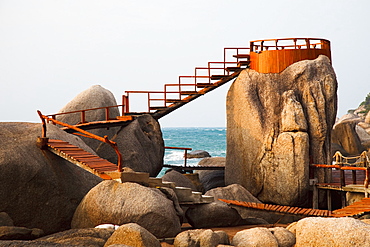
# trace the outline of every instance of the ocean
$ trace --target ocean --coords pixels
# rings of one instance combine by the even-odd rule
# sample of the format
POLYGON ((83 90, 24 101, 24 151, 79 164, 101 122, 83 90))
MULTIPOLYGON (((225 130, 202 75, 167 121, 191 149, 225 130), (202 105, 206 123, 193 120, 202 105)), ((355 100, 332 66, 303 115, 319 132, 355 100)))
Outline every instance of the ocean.
MULTIPOLYGON (((226 157, 226 127, 165 127, 162 130, 163 138, 166 146, 171 147, 178 147, 193 148, 189 152, 197 150, 204 150, 208 152, 212 157, 226 157)), ((184 165, 184 151, 180 150, 166 149, 164 159, 164 164, 180 165, 184 165)), ((188 159, 187 164, 192 165, 196 165, 201 159, 188 159)), ((161 177, 164 173, 166 169, 164 168, 158 176, 161 177)))

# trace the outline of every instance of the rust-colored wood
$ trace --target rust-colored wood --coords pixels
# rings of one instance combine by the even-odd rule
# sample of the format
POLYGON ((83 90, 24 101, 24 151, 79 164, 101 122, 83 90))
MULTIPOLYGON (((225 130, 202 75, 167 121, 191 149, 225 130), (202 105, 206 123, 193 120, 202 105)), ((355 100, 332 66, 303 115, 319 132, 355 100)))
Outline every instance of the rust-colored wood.
POLYGON ((291 38, 287 39, 263 40, 251 41, 250 62, 250 68, 261 73, 279 73, 281 72, 290 65, 296 62, 309 59, 309 60, 316 59, 320 55, 327 55, 331 60, 330 41, 323 39, 297 38, 291 38), (268 46, 264 44, 267 42, 271 42, 275 41, 276 45, 272 45, 268 46), (287 45, 278 45, 279 40, 286 43, 292 43, 287 45), (298 41, 306 42, 301 45, 294 45, 298 41), (313 43, 319 41, 319 44, 313 43))

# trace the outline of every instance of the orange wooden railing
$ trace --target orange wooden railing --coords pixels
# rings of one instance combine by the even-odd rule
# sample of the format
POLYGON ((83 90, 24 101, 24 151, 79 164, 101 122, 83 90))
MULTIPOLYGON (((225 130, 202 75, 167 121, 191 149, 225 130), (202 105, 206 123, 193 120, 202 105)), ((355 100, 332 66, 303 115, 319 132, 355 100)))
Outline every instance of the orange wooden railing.
POLYGON ((112 119, 110 116, 110 109, 113 108, 118 107, 122 107, 122 110, 123 112, 126 106, 123 103, 122 105, 118 105, 103 107, 94 108, 79 110, 67 112, 65 112, 54 114, 44 115, 51 118, 55 120, 56 120, 57 115, 58 116, 71 114, 80 113, 80 120, 78 123, 86 123, 89 121, 86 121, 86 112, 99 110, 104 109, 105 111, 105 121, 113 120, 112 119))
POLYGON ((256 40, 250 42, 250 68, 261 73, 279 73, 292 64, 299 61, 309 59, 315 59, 320 55, 325 55, 331 60, 330 41, 325 39, 309 38, 285 38, 283 39, 274 39, 256 40))
POLYGON ((107 136, 101 137, 86 131, 74 126, 54 119, 42 114, 39 110, 37 112, 42 122, 42 138, 47 138, 46 132, 47 130, 46 122, 51 122, 54 124, 60 125, 74 130, 80 133, 74 133, 75 135, 79 135, 85 137, 86 137, 100 141, 106 143, 112 147, 116 153, 118 158, 117 167, 117 169, 120 173, 122 170, 122 156, 117 146, 117 143, 113 141, 109 140, 107 136))
MULTIPOLYGON (((223 61, 219 62, 208 62, 207 67, 196 67, 193 75, 178 76, 178 84, 164 84, 164 91, 125 91, 126 95, 123 95, 122 99, 124 107, 123 114, 130 112, 130 105, 129 100, 131 94, 146 94, 147 96, 148 113, 155 111, 162 107, 165 108, 174 103, 185 100, 186 102, 186 95, 198 94, 198 88, 202 87, 213 86, 212 80, 219 80, 223 77, 230 76, 233 72, 231 68, 235 69, 241 66, 240 62, 242 61, 249 60, 249 54, 242 51, 249 51, 249 48, 234 48, 228 47, 224 48, 223 61), (230 51, 234 52, 231 57, 233 61, 230 61, 230 51), (175 99, 170 97, 175 95, 175 99), (234 67, 230 67, 228 66, 234 65, 234 67), (217 74, 213 72, 219 72, 217 74)), ((247 63, 242 64, 247 66, 247 63)))

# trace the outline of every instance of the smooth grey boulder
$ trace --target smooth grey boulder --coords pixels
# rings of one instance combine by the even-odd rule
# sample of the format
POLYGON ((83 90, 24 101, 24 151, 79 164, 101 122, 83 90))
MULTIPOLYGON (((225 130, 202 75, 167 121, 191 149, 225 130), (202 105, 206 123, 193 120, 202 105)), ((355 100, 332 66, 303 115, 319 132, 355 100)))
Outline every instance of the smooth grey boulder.
MULTIPOLYGON (((0 152, 0 212, 7 212, 14 222, 14 225, 29 228, 38 228, 43 230, 47 234, 62 231, 70 228, 71 220, 75 210, 82 199, 86 195, 89 190, 102 181, 102 179, 83 169, 63 159, 47 150, 42 150, 36 145, 37 137, 41 135, 42 124, 33 123, 6 123, 0 123, 0 141, 1 145, 0 152)), ((66 141, 87 151, 94 153, 79 137, 69 134, 61 130, 56 126, 47 124, 47 137, 66 141)))
POLYGON ((229 206, 225 203, 220 201, 215 201, 215 202, 204 204, 197 205, 193 207, 191 207, 186 211, 185 215, 189 223, 195 228, 206 228, 226 226, 234 226, 239 224, 242 219, 237 210, 236 210, 229 206))
MULTIPOLYGON (((356 127, 358 123, 358 119, 346 119, 336 123, 333 128, 331 142, 343 148, 344 149, 344 153, 342 153, 343 155, 350 156, 358 155, 362 152, 366 150, 364 146, 361 143, 361 141, 356 131, 356 127)), ((338 150, 336 151, 340 151, 342 150, 338 150)))
POLYGON ((250 69, 243 70, 228 91, 227 100, 227 148, 225 176, 226 185, 234 183, 240 184, 260 200, 266 203, 274 203, 284 205, 308 205, 309 183, 309 163, 325 164, 330 162, 331 129, 335 121, 337 105, 337 80, 329 59, 325 56, 320 56, 314 60, 305 60, 293 64, 280 73, 263 74, 250 69))
POLYGON ((140 246, 144 247, 148 246, 153 247, 160 247, 161 245, 158 239, 146 229, 135 223, 125 224, 120 226, 111 236, 107 241, 104 246, 106 247, 111 246, 117 244, 123 244, 129 246, 136 246, 140 247, 140 246))
POLYGON ((236 233, 232 240, 232 244, 233 246, 244 247, 261 246, 266 247, 279 247, 277 240, 274 236, 269 229, 265 228, 258 227, 245 230, 240 231, 236 233))
MULTIPOLYGON (((118 148, 122 154, 123 166, 129 167, 138 172, 148 172, 153 177, 157 176, 161 169, 163 164, 164 148, 164 144, 161 131, 158 122, 149 115, 143 115, 127 125, 119 127, 101 128, 88 130, 88 131, 101 137, 107 136, 111 140, 117 142, 118 148)), ((116 100, 111 92, 99 85, 94 85, 79 94, 61 109, 59 113, 71 112, 85 109, 102 108, 102 109, 87 111, 85 114, 85 121, 89 122, 98 121, 104 121, 108 118, 106 110, 109 109, 109 119, 116 119, 120 114, 118 107, 108 107, 117 105, 116 100)), ((83 137, 81 138, 101 157, 115 164, 118 162, 117 154, 111 146, 91 138, 83 137)), ((66 114, 57 116, 57 120, 73 125, 81 122, 81 113, 66 114)))
POLYGON ((292 247, 295 245, 296 241, 295 235, 284 227, 275 227, 273 228, 269 228, 269 229, 276 239, 279 247, 292 247))
POLYGON ((194 151, 187 153, 187 158, 191 159, 192 158, 200 158, 211 157, 211 156, 207 151, 201 150, 194 150, 194 151))
POLYGON ((174 207, 173 201, 169 200, 164 194, 157 189, 153 189, 134 183, 120 183, 112 181, 104 181, 89 191, 76 210, 71 224, 72 228, 90 228, 102 224, 109 224, 120 225, 128 223, 136 223, 146 229, 158 238, 173 237, 181 231, 180 220, 174 207))
POLYGON ((179 172, 174 170, 173 170, 166 172, 164 176, 163 174, 162 181, 167 182, 173 182, 175 183, 177 187, 185 187, 190 188, 194 191, 197 191, 197 189, 195 185, 193 184, 191 180, 179 172))
MULTIPOLYGON (((163 165, 164 149, 164 143, 159 123, 154 118, 147 114, 140 116, 128 125, 120 128, 111 140, 116 142, 122 155, 123 165, 132 169, 137 172, 147 172, 153 177, 157 176, 161 170, 163 165)), ((113 163, 117 164, 117 156, 113 149, 107 144, 101 143, 96 151, 100 157, 107 159, 113 163)))
MULTIPOLYGON (((262 203, 242 186, 238 184, 231 184, 233 185, 211 189, 204 194, 208 196, 213 196, 215 200, 221 199, 241 201, 244 202, 249 202, 262 203)), ((278 221, 281 217, 265 211, 243 207, 230 205, 233 209, 237 210, 237 211, 243 220, 239 223, 248 224, 263 224, 274 223, 278 221)))
MULTIPOLYGON (((117 104, 116 100, 113 94, 108 90, 99 85, 94 85, 80 93, 63 107, 63 108, 59 110, 58 114, 63 113, 76 111, 97 108, 101 108, 103 109, 91 110, 85 112, 85 122, 101 121, 105 121, 107 113, 105 107, 112 106, 116 106, 117 104)), ((81 123, 81 112, 76 112, 78 113, 65 114, 57 116, 56 119, 62 122, 73 125, 81 123)), ((107 135, 110 140, 116 133, 121 127, 112 127, 110 128, 103 128, 88 130, 90 132, 97 135, 102 137, 107 135)), ((100 144, 100 142, 94 139, 89 138, 85 137, 81 137, 85 142, 89 146, 95 151, 100 144)), ((110 119, 116 119, 120 114, 118 107, 108 108, 108 115, 110 119)))
POLYGON ((174 241, 174 247, 188 247, 192 246, 207 247, 215 247, 222 242, 223 239, 220 238, 220 235, 214 232, 210 229, 196 229, 194 230, 189 230, 182 232, 176 236, 175 240, 174 241))
MULTIPOLYGON (((211 189, 219 187, 224 187, 225 185, 225 174, 224 170, 198 170, 196 171, 199 175, 199 180, 201 183, 203 187, 203 191, 204 193, 211 189)), ((218 166, 225 167, 226 159, 225 157, 208 157, 203 159, 196 165, 201 166, 218 166)))

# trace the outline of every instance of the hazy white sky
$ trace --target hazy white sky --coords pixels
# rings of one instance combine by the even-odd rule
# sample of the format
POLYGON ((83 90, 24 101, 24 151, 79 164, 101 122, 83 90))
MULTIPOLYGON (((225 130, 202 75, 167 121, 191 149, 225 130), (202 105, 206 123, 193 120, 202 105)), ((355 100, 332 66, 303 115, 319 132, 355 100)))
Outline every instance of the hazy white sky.
MULTIPOLYGON (((274 38, 297 37, 327 38, 331 41, 333 66, 336 72, 339 85, 339 101, 338 116, 345 114, 348 109, 356 108, 370 91, 368 58, 370 54, 370 17, 369 13, 370 1, 366 0, 278 0, 261 0, 257 1, 241 0, 189 0, 185 1, 167 0, 148 1, 105 0, 0 0, 0 121, 23 121, 40 122, 35 110, 40 109, 44 114, 55 113, 79 93, 93 85, 99 84, 113 92, 117 99, 117 103, 121 105, 121 94, 127 90, 162 90, 165 83, 176 83, 179 75, 192 75, 194 67, 206 65, 208 61, 222 61, 223 47, 247 47, 251 40, 274 38)), ((179 109, 160 120, 163 127, 176 126, 225 126, 225 96, 230 83, 179 109)))

